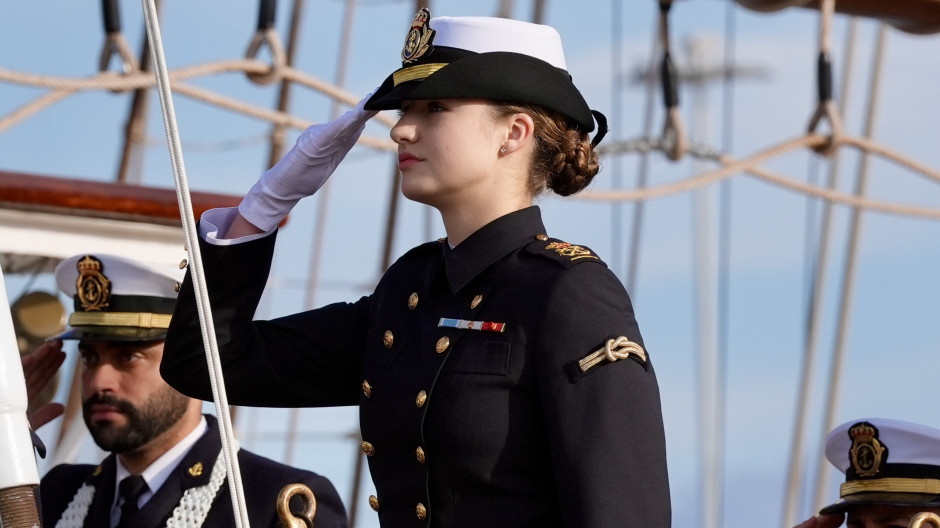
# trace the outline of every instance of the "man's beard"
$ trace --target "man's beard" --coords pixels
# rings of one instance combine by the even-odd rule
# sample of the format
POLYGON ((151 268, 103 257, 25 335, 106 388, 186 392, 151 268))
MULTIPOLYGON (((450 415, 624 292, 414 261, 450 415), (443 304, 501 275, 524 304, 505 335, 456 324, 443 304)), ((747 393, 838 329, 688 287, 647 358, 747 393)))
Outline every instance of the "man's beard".
POLYGON ((109 395, 93 395, 83 403, 83 414, 84 420, 96 444, 103 450, 116 453, 133 453, 171 427, 186 413, 190 399, 168 386, 153 394, 141 407, 136 407, 128 401, 109 395), (122 412, 126 419, 126 424, 120 426, 108 421, 100 421, 94 424, 90 419, 92 406, 99 404, 112 406, 122 412))

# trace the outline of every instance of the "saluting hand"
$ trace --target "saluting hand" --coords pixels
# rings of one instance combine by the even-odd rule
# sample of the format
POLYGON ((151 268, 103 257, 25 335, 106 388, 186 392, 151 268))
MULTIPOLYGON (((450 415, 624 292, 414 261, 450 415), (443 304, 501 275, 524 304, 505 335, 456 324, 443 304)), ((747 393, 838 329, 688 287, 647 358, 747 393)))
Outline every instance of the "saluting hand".
MULTIPOLYGON (((31 353, 21 357, 21 361, 26 385, 28 403, 32 406, 41 392, 57 373, 65 358, 65 354, 62 350, 63 341, 57 340, 44 343, 31 353)), ((59 403, 49 403, 30 413, 29 419, 31 426, 34 430, 60 416, 64 411, 64 406, 59 403)))
POLYGON ((371 92, 352 109, 331 122, 311 126, 302 133, 293 147, 278 163, 265 172, 244 198, 238 208, 239 212, 244 219, 263 231, 269 231, 280 223, 301 198, 312 195, 323 185, 358 139, 364 129, 366 122, 377 113, 364 110, 365 102, 372 96, 371 92))

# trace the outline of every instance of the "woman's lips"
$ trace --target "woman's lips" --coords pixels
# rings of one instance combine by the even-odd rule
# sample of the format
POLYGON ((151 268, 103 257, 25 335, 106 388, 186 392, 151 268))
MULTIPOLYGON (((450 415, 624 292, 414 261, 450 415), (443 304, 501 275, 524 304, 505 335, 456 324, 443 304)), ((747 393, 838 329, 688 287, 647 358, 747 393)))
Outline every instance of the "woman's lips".
POLYGON ((422 160, 415 156, 409 153, 405 152, 400 152, 398 158, 398 165, 400 170, 406 169, 422 161, 422 160))

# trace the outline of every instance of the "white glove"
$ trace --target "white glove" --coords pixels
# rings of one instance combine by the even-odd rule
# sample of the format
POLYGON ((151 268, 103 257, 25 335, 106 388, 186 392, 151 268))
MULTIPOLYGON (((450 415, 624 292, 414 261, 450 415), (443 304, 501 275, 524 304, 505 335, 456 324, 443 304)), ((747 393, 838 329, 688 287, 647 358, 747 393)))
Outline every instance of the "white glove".
POLYGON ((313 125, 305 130, 288 153, 271 168, 264 172, 258 181, 249 191, 240 203, 238 210, 243 218, 263 231, 270 231, 282 221, 301 198, 312 195, 323 185, 358 139, 364 129, 366 121, 375 115, 376 111, 365 111, 363 107, 372 94, 370 93, 353 108, 334 120, 324 124, 313 125))

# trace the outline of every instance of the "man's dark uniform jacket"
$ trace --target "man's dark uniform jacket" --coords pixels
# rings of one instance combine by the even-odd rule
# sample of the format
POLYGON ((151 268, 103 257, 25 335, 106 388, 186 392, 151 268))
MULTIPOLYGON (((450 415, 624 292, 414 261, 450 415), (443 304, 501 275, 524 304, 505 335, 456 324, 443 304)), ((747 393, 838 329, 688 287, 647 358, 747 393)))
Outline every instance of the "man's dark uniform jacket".
MULTIPOLYGON (((661 406, 655 374, 646 353, 609 358, 605 353, 585 372, 578 363, 618 337, 643 345, 628 295, 615 275, 589 249, 546 237, 537 206, 495 219, 452 249, 444 240, 424 244, 408 252, 386 272, 373 293, 354 303, 339 303, 269 321, 251 321, 269 273, 275 235, 223 247, 200 241, 229 399, 233 404, 287 407, 359 405, 362 440, 377 494, 369 499, 383 528, 603 528, 626 527, 661 528, 670 526, 670 507, 661 406)), ((168 332, 161 368, 162 376, 180 392, 203 399, 211 398, 193 289, 188 277, 182 286, 168 332)))
MULTIPOLYGON (((238 456, 250 526, 257 527, 280 528, 282 525, 276 513, 276 500, 282 487, 290 483, 302 483, 311 488, 318 503, 314 520, 316 528, 345 528, 347 524, 345 509, 335 489, 327 479, 317 474, 278 463, 241 449, 238 456)), ((115 490, 116 456, 112 453, 99 465, 60 465, 53 468, 43 477, 39 488, 44 528, 54 528, 78 489, 86 483, 94 486, 95 492, 83 525, 84 528, 109 528, 111 511, 115 490)), ((205 415, 209 428, 187 453, 167 480, 129 522, 122 525, 137 528, 157 528, 164 527, 186 490, 207 484, 221 448, 218 426, 215 416, 205 415), (201 471, 191 469, 201 463, 201 471)), ((235 521, 227 479, 222 485, 202 526, 209 528, 233 528, 235 521)), ((303 511, 302 499, 296 495, 291 502, 292 511, 303 511)))

